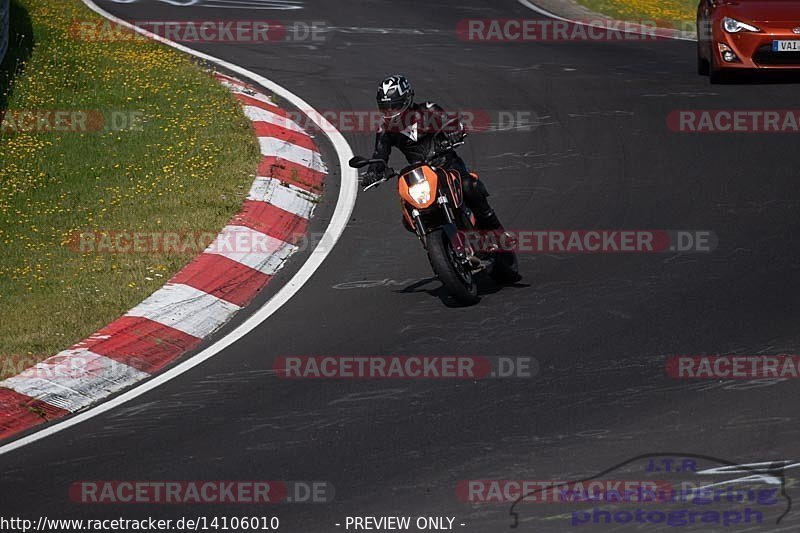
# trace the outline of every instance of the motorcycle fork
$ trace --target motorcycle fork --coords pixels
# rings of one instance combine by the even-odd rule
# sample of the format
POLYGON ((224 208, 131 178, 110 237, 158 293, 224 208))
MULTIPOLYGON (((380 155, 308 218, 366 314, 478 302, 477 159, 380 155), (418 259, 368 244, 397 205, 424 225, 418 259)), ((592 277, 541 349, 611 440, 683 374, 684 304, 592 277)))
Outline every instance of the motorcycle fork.
POLYGON ((449 239, 458 258, 466 263, 473 254, 472 251, 465 241, 463 236, 459 230, 450 202, 446 194, 441 194, 437 200, 442 209, 446 219, 446 223, 443 228, 449 239))
MULTIPOLYGON (((468 246, 459 230, 450 202, 446 194, 440 194, 437 199, 437 202, 440 206, 446 222, 441 226, 451 243, 456 256, 462 261, 467 262, 474 254, 470 246, 468 246)), ((419 211, 415 209, 410 213, 415 221, 415 228, 419 238, 425 248, 427 249, 427 236, 429 233, 423 223, 419 211)))
POLYGON ((427 250, 427 245, 426 240, 427 232, 419 212, 416 208, 411 211, 411 216, 414 221, 414 229, 423 245, 427 250))

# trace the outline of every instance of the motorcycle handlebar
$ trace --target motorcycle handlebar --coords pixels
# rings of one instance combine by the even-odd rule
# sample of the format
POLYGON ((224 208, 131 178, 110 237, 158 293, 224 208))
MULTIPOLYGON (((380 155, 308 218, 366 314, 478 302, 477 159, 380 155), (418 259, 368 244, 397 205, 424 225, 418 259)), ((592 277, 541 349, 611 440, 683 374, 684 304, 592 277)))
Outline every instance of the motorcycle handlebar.
MULTIPOLYGON (((351 160, 350 165, 355 168, 362 168, 370 164, 379 163, 386 165, 386 162, 380 159, 372 159, 368 160, 362 157, 356 156, 351 160)), ((385 165, 385 170, 387 173, 385 177, 363 188, 364 192, 400 175, 392 168, 385 165)), ((453 149, 464 144, 466 144, 462 141, 452 145, 446 150, 441 152, 437 152, 433 154, 424 161, 425 164, 430 164, 438 158, 453 149)))

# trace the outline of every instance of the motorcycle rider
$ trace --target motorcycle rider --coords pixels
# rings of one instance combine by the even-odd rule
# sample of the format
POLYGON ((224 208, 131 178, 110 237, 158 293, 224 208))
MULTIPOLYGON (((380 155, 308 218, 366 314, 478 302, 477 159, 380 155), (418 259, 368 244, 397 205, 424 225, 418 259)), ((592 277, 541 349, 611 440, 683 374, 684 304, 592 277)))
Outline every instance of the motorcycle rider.
MULTIPOLYGON (((394 75, 386 78, 379 85, 377 95, 377 103, 382 116, 382 123, 377 134, 373 159, 380 159, 388 163, 392 148, 398 148, 412 165, 425 159, 426 136, 437 132, 430 125, 445 126, 443 132, 449 145, 444 146, 444 161, 443 168, 457 170, 461 175, 465 203, 475 216, 478 229, 486 231, 503 230, 502 225, 487 199, 489 194, 483 183, 470 173, 465 163, 452 147, 463 140, 466 135, 466 129, 461 121, 457 119, 451 124, 443 124, 448 117, 443 108, 432 102, 414 103, 414 91, 408 79, 402 75, 394 75)), ((386 166, 380 163, 372 163, 361 181, 366 186, 383 179, 386 166)))

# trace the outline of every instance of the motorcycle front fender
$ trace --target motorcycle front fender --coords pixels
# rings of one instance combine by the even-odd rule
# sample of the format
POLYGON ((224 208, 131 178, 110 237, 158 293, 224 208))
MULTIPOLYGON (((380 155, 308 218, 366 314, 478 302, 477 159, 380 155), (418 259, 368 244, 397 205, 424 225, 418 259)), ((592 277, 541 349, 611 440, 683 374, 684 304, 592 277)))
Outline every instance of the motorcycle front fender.
POLYGON ((446 223, 441 228, 445 233, 450 241, 453 249, 459 257, 465 258, 469 255, 468 251, 468 247, 463 235, 454 223, 446 223))

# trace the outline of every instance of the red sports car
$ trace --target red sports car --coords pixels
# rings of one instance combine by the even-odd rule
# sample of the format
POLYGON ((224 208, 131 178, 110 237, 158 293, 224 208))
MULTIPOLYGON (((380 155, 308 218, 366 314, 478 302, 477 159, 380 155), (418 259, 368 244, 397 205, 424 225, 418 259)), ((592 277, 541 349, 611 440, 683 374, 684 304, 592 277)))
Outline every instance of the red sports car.
POLYGON ((697 19, 698 39, 698 70, 700 74, 711 76, 712 83, 718 81, 723 74, 735 71, 759 69, 800 69, 800 0, 700 0, 697 19))

